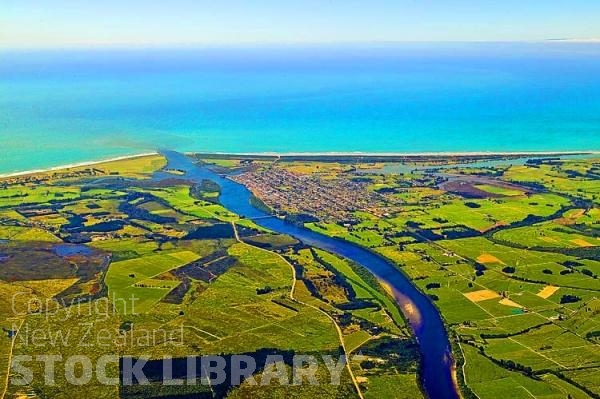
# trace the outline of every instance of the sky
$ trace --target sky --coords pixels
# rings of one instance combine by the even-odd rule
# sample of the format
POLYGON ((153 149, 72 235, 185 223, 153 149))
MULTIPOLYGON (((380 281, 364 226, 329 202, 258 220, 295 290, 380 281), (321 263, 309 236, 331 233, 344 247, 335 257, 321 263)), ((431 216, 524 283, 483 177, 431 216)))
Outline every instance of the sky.
POLYGON ((48 48, 114 46, 226 45, 233 44, 387 42, 404 41, 535 41, 553 39, 600 39, 600 1, 596 0, 292 0, 197 0, 0 0, 0 48, 48 48))

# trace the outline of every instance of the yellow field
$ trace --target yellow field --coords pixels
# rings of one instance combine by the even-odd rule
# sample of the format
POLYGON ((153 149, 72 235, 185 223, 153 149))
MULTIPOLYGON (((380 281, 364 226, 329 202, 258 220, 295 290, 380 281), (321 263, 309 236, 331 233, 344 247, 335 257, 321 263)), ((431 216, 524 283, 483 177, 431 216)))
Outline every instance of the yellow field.
POLYGON ((556 219, 554 222, 558 224, 564 225, 568 225, 575 224, 579 218, 580 218, 585 215, 586 210, 584 209, 574 209, 565 213, 562 218, 556 219))
POLYGON ((550 243, 558 243, 559 241, 553 238, 545 236, 541 237, 540 236, 540 240, 550 243))
POLYGON ((553 295, 559 288, 560 287, 550 286, 546 286, 539 292, 536 295, 544 299, 546 299, 553 295))
MULTIPOLYGON (((160 169, 166 165, 166 160, 163 156, 156 154, 129 158, 115 161, 110 161, 93 165, 91 166, 98 169, 103 170, 109 173, 117 173, 122 176, 142 178, 146 177, 153 172, 160 169)), ((73 168, 72 170, 78 170, 91 167, 89 166, 73 168)))
POLYGON ((12 284, 17 285, 31 289, 34 293, 38 294, 46 298, 51 298, 58 294, 77 282, 80 278, 70 278, 66 279, 55 279, 41 280, 19 281, 12 284))
POLYGON ((301 175, 306 175, 318 173, 321 174, 332 174, 332 176, 338 173, 340 173, 349 168, 349 166, 341 164, 336 162, 328 163, 302 162, 291 162, 287 163, 280 163, 284 168, 290 172, 301 175))
POLYGON ((507 306, 518 308, 523 308, 523 306, 519 305, 519 304, 507 298, 504 298, 498 302, 501 304, 507 306))
POLYGON ((494 256, 488 253, 484 253, 477 258, 477 262, 482 263, 498 263, 503 264, 503 262, 494 256))
POLYGON ((483 289, 485 290, 481 290, 462 294, 466 297, 466 298, 473 302, 479 302, 491 299, 499 298, 500 296, 498 293, 487 289, 483 289))
POLYGON ((596 246, 582 239, 574 239, 570 241, 580 247, 589 247, 596 246))

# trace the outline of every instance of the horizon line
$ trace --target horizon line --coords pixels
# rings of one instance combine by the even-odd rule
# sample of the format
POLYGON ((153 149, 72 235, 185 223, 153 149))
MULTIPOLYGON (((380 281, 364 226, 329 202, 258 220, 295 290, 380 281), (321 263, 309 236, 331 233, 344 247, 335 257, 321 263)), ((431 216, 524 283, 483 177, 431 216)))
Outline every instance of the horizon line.
POLYGON ((544 39, 514 40, 489 40, 485 39, 477 40, 379 40, 357 41, 272 41, 266 42, 184 42, 162 43, 74 43, 63 45, 0 46, 0 51, 33 51, 74 50, 139 49, 176 49, 247 48, 292 47, 306 46, 311 47, 350 46, 389 46, 407 44, 421 45, 432 44, 448 45, 455 44, 600 44, 600 38, 548 38, 544 39))

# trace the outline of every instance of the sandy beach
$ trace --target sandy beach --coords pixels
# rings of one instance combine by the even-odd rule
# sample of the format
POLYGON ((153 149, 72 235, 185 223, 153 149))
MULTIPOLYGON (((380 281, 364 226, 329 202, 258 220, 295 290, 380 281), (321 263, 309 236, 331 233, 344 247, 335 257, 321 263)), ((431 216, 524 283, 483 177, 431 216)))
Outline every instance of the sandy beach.
MULTIPOLYGON (((397 157, 469 157, 473 156, 482 157, 488 156, 491 157, 504 156, 508 157, 541 156, 549 156, 600 155, 600 151, 529 151, 501 152, 387 152, 383 153, 377 152, 248 152, 243 153, 209 152, 192 152, 188 151, 184 154, 196 154, 209 156, 238 157, 250 156, 293 157, 330 157, 334 156, 347 157, 388 157, 392 158, 397 157)), ((75 163, 60 165, 51 167, 0 174, 0 178, 4 178, 56 171, 72 168, 90 166, 110 162, 142 157, 146 156, 157 155, 158 151, 143 153, 75 163)))
POLYGON ((600 155, 600 150, 594 150, 590 151, 515 151, 497 152, 493 151, 487 152, 478 151, 468 152, 469 151, 461 152, 245 152, 241 153, 221 152, 184 152, 187 154, 191 154, 233 156, 304 156, 308 157, 331 156, 338 156, 393 157, 413 157, 436 156, 440 157, 449 156, 462 156, 466 157, 471 156, 554 156, 585 155, 600 155))
POLYGON ((8 173, 4 174, 0 174, 0 178, 5 178, 10 177, 21 176, 39 173, 43 173, 67 169, 81 167, 89 166, 111 162, 142 157, 154 155, 158 155, 158 152, 148 152, 144 153, 108 158, 100 160, 88 161, 81 162, 61 165, 51 167, 32 170, 28 170, 8 173))

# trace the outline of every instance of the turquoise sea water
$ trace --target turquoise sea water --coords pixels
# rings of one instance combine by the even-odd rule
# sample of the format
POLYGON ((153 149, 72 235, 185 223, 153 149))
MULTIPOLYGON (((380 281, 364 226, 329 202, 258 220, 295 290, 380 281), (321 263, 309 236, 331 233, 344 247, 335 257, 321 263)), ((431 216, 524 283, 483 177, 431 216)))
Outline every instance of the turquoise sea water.
POLYGON ((24 51, 0 51, 0 173, 41 168, 165 148, 188 151, 250 152, 326 152, 535 151, 600 150, 600 44, 564 43, 524 44, 418 44, 266 48, 24 51))

